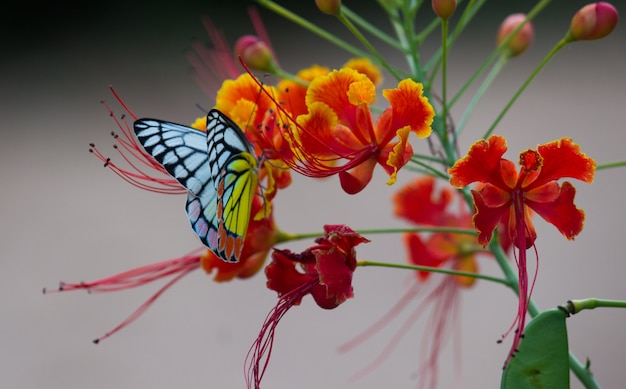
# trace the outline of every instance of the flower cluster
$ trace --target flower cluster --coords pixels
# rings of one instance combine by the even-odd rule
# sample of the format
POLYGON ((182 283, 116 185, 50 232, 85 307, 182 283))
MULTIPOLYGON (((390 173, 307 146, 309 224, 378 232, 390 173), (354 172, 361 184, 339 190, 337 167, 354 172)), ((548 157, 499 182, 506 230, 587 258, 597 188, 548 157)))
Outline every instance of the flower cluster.
MULTIPOLYGON (((260 3, 354 54, 336 69, 316 64, 292 73, 282 68, 256 10, 249 13, 258 35, 241 36, 231 51, 225 37, 208 18, 203 19, 212 44, 193 41, 193 50, 187 53, 196 80, 210 98, 223 121, 217 124, 211 115, 196 119, 190 127, 175 125, 176 135, 167 134, 168 122, 135 137, 131 123, 110 113, 117 125, 116 146, 125 163, 116 163, 92 144, 91 151, 111 170, 135 186, 158 193, 187 195, 187 213, 197 235, 236 237, 244 245, 233 262, 226 262, 210 239, 201 239, 207 246, 182 257, 150 265, 92 282, 62 283, 58 291, 83 289, 95 292, 118 291, 168 277, 172 279, 122 323, 96 341, 104 339, 133 321, 176 281, 200 267, 217 282, 245 279, 264 272, 267 288, 278 294, 278 301, 265 320, 247 358, 247 385, 257 389, 267 368, 279 320, 308 294, 321 309, 334 309, 355 295, 352 282, 357 266, 379 266, 407 269, 415 273, 411 288, 382 318, 341 348, 345 351, 363 342, 416 300, 417 307, 383 352, 364 372, 381 363, 429 305, 433 312, 421 345, 420 387, 436 387, 439 354, 447 339, 462 296, 479 279, 499 283, 518 293, 517 314, 510 331, 515 330, 505 365, 525 356, 517 352, 524 341, 524 330, 531 303, 534 280, 527 268, 527 250, 533 249, 538 261, 536 214, 554 226, 570 241, 583 231, 585 213, 574 204, 576 189, 564 177, 591 183, 598 166, 571 138, 562 138, 519 153, 519 168, 504 156, 508 146, 504 136, 491 134, 516 99, 553 55, 570 42, 603 38, 611 33, 618 20, 617 10, 608 3, 590 4, 575 14, 565 36, 514 95, 481 139, 474 142, 464 157, 457 149, 457 142, 467 118, 504 65, 530 48, 535 32, 530 18, 542 9, 541 4, 527 14, 517 13, 506 18, 497 32, 495 52, 453 98, 448 98, 447 55, 455 38, 470 22, 481 6, 469 1, 459 19, 456 0, 432 0, 434 23, 418 35, 412 21, 420 6, 380 1, 398 36, 393 38, 335 0, 315 0, 319 10, 343 23, 366 48, 365 52, 327 33, 272 1, 264 0, 260 3), (398 232, 397 228, 357 231, 346 225, 325 225, 322 232, 295 234, 279 230, 273 210, 281 205, 280 192, 291 185, 293 173, 317 179, 336 175, 344 193, 356 196, 370 184, 375 185, 374 172, 378 165, 388 177, 386 184, 393 185, 401 174, 419 173, 393 196, 394 216, 410 224, 400 231, 407 262, 377 262, 358 259, 356 245, 374 241, 373 234, 398 232), (406 56, 408 69, 393 66, 362 34, 363 29, 375 35, 406 56), (449 109, 486 68, 491 69, 456 125, 449 109), (439 25, 442 32, 442 49, 426 61, 419 52, 421 42, 439 25), (503 270, 504 279, 480 273, 477 257, 494 259, 503 270), (299 253, 278 246, 287 242, 315 237, 313 245, 299 253), (279 78, 268 84, 255 77, 256 70, 279 78), (429 145, 430 156, 414 152, 416 142, 429 145), (384 72, 391 86, 380 91, 384 72), (456 23, 455 33, 449 34, 450 23, 456 23), (512 271, 509 255, 513 258, 517 272, 512 271), (441 78, 440 87, 432 81, 441 78)), ((577 374, 593 381, 588 371, 572 362, 577 374)), ((139 119, 113 92, 131 119, 139 119)))

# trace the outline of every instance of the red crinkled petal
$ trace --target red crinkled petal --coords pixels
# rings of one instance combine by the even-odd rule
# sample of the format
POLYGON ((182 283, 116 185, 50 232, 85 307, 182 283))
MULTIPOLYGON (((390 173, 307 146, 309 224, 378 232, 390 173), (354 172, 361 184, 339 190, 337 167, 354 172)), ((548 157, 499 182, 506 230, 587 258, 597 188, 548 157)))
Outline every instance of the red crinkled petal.
POLYGON ((589 183, 593 182, 596 166, 595 161, 580 151, 580 147, 569 138, 563 138, 538 146, 537 150, 543 159, 543 165, 539 174, 535 180, 523 188, 525 191, 545 184, 550 181, 562 178, 574 178, 589 183))
MULTIPOLYGON (((404 234, 404 240, 409 252, 409 263, 420 266, 439 267, 448 257, 439 257, 431 252, 418 234, 404 234)), ((430 272, 422 271, 418 271, 417 274, 420 281, 426 280, 430 274, 430 272)))
MULTIPOLYGON (((474 182, 490 183, 505 190, 511 187, 503 180, 501 165, 502 155, 507 151, 507 146, 505 138, 501 136, 492 136, 487 140, 479 140, 471 146, 467 155, 456 162, 447 172, 451 175, 450 182, 454 187, 462 188, 474 182)), ((507 182, 516 181, 509 178, 511 177, 505 177, 507 182)))
POLYGON ((568 182, 564 182, 561 187, 559 196, 554 202, 542 203, 536 202, 526 199, 526 205, 531 208, 543 218, 547 221, 552 224, 567 238, 571 240, 582 231, 585 217, 584 211, 576 207, 574 203, 574 199, 576 191, 574 187, 568 182))
POLYGON ((474 200, 475 211, 473 221, 475 228, 479 231, 478 242, 484 246, 488 245, 491 239, 494 230, 502 219, 510 210, 510 203, 505 203, 504 205, 497 207, 491 207, 487 206, 480 192, 472 191, 472 195, 474 200))

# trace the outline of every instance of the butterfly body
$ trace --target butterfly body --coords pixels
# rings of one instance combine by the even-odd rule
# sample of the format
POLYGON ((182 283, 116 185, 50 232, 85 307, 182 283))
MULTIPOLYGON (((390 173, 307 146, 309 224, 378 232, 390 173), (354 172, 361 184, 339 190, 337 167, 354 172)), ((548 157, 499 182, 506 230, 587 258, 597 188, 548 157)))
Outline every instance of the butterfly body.
POLYGON ((252 202, 258 182, 257 161, 252 147, 245 135, 237 125, 219 111, 213 109, 208 113, 206 132, 182 125, 154 119, 139 119, 134 124, 134 130, 137 138, 147 152, 188 190, 186 209, 192 228, 202 242, 224 261, 237 262, 241 254, 250 216, 252 202))

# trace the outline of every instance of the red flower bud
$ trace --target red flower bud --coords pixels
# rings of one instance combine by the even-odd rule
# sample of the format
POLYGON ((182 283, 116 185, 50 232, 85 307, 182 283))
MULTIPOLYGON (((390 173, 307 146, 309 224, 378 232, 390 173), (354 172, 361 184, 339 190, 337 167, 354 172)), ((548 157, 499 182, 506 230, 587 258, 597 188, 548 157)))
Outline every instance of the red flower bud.
POLYGON ((341 5, 341 0, 315 0, 316 5, 320 11, 326 14, 335 15, 339 14, 341 5))
POLYGON ((569 32, 569 37, 573 40, 593 40, 602 38, 610 34, 616 26, 618 19, 618 13, 614 6, 605 2, 599 2, 586 5, 577 12, 572 19, 569 32))
MULTIPOLYGON (((508 42, 506 46, 507 46, 510 56, 517 56, 526 50, 532 42, 534 38, 534 27, 529 20, 508 42)), ((501 24, 497 33, 496 41, 499 46, 519 25, 525 21, 527 15, 520 13, 516 14, 513 14, 507 17, 501 24)))
POLYGON ((271 72, 275 67, 275 62, 273 58, 273 55, 268 45, 257 37, 252 35, 245 35, 238 39, 235 45, 234 51, 236 56, 241 58, 246 65, 251 69, 271 72))
POLYGON ((450 18, 453 14, 456 8, 457 4, 457 0, 432 0, 432 7, 436 15, 441 19, 446 20, 450 18))

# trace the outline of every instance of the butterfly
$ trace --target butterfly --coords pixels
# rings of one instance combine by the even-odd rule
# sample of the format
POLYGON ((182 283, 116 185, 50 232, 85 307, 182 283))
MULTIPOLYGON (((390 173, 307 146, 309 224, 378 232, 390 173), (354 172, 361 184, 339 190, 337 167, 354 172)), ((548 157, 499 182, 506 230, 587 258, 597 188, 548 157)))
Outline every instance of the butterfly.
POLYGON ((182 184, 188 191, 186 211, 193 229, 204 245, 211 249, 218 257, 227 262, 239 262, 250 217, 252 203, 258 183, 258 162, 252 146, 241 129, 230 119, 218 110, 212 109, 207 116, 206 132, 182 125, 154 119, 138 119, 133 126, 136 137, 145 150, 149 154, 164 167, 166 171, 182 184))

